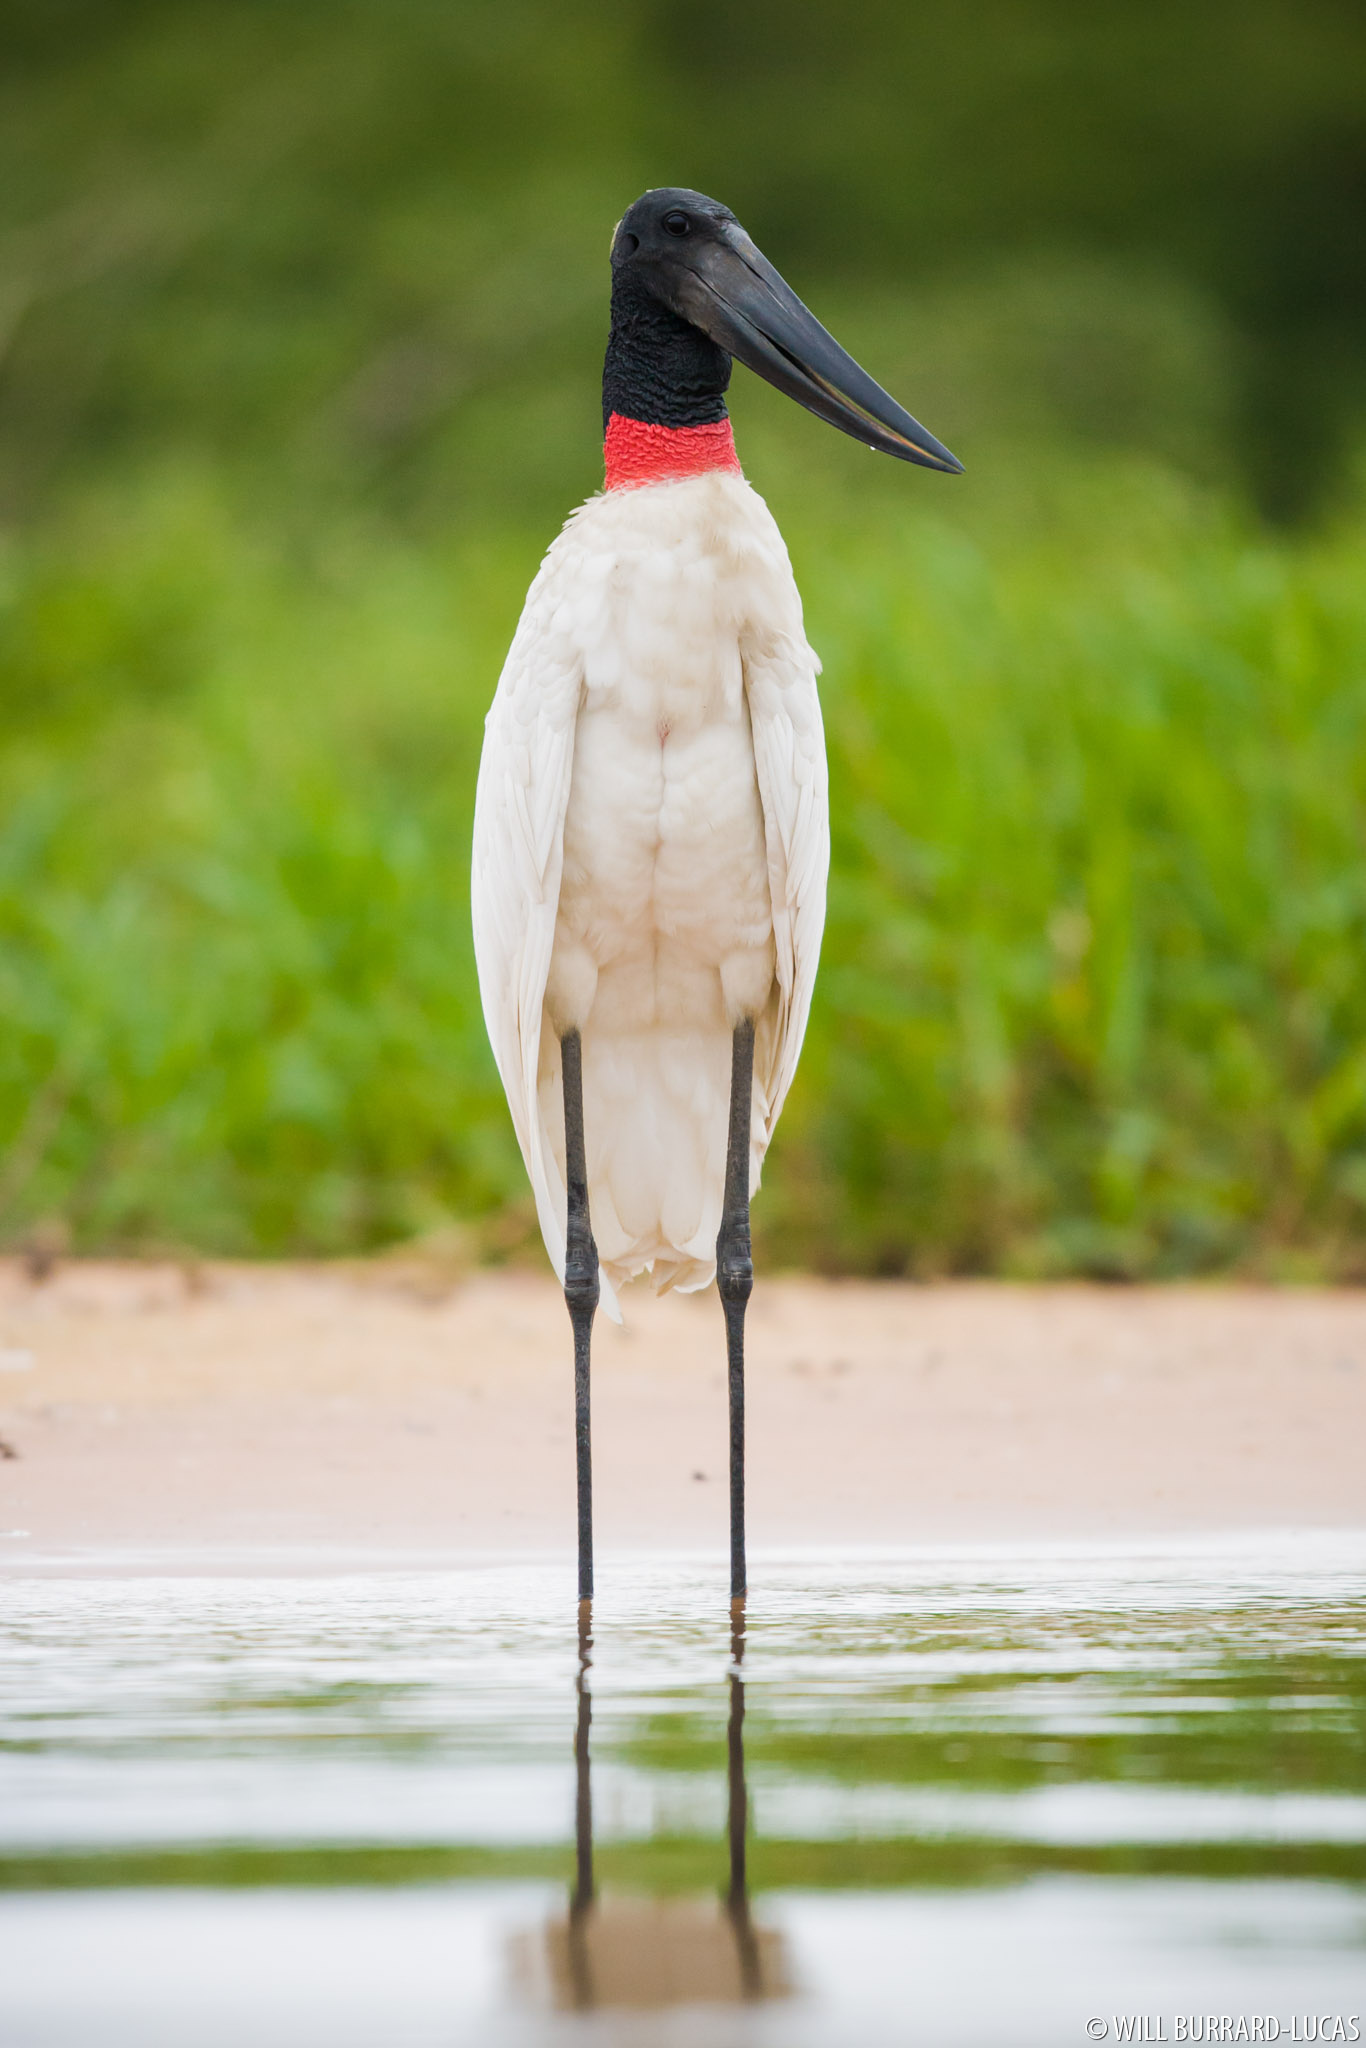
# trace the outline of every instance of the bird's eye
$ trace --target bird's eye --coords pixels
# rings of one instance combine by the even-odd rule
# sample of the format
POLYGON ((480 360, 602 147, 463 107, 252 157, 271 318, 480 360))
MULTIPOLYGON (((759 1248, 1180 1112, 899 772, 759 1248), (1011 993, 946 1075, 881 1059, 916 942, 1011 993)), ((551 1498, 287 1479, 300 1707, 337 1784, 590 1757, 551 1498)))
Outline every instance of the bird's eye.
POLYGON ((688 217, 683 211, 673 210, 663 216, 662 224, 667 233, 676 237, 686 236, 690 229, 690 222, 688 217))

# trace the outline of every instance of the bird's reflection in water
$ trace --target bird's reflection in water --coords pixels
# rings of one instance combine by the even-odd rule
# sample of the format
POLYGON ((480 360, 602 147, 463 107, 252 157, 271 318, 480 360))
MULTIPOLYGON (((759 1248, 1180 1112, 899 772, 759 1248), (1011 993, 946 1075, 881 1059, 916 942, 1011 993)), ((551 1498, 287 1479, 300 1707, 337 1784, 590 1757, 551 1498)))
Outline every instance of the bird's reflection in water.
POLYGON ((756 1926, 751 1916, 747 1879, 747 1795, 744 1748, 744 1602, 733 1602, 727 1740, 727 1799, 728 1883, 721 1903, 599 1896, 595 1882, 590 1745, 592 1637, 589 1605, 580 1607, 575 1743, 576 1783, 576 1873, 567 1915, 547 1923, 540 1938, 518 1944, 516 1971, 524 1986, 562 2010, 586 2011, 601 2008, 656 2008, 695 2003, 739 2003, 788 1994, 789 1986, 780 1938, 775 1931, 756 1926))

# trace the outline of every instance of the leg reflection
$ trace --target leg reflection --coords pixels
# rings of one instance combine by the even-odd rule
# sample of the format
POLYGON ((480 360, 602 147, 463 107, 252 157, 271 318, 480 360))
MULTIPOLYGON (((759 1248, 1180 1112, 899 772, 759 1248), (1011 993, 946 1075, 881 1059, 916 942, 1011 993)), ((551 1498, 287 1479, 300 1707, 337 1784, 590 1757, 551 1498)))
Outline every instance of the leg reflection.
POLYGON ((749 2000, 764 1996, 760 1950, 750 1915, 746 1862, 748 1811, 743 1732, 745 1701, 742 1671, 745 1642, 745 1600, 742 1594, 731 1602, 731 1666, 729 1674, 730 1703, 727 1736, 729 1883, 726 1905, 735 1938, 742 1998, 749 2000))
POLYGON ((576 1872, 568 1919, 568 1954, 573 2006, 580 2010, 590 2009, 594 2002, 587 1924, 594 1901, 593 1832, 590 1749, 591 1695, 588 1676, 592 1661, 591 1602, 580 1600, 578 1616, 578 1669, 576 1679, 577 1709, 574 1749, 576 1773, 576 1799, 575 1822, 576 1872))
MULTIPOLYGON (((706 1896, 676 1896, 666 1880, 658 1894, 649 1883, 626 1890, 614 1884, 609 1862, 605 1896, 599 1892, 594 1856, 591 1746, 593 1638, 589 1603, 580 1603, 575 1731, 575 1867, 567 1914, 562 1907, 530 1937, 514 1945, 514 1970, 537 1999, 547 1999, 558 2012, 645 2011, 754 2001, 788 1995, 790 1984, 780 1935, 751 1920, 747 1865, 747 1795, 744 1746, 745 1693, 742 1672, 745 1638, 744 1602, 733 1603, 727 1739, 727 1823, 729 1883, 706 1896)), ((628 1861, 638 1862, 649 1844, 636 1844, 628 1861)), ((681 1845, 665 1842, 666 1860, 681 1845)))

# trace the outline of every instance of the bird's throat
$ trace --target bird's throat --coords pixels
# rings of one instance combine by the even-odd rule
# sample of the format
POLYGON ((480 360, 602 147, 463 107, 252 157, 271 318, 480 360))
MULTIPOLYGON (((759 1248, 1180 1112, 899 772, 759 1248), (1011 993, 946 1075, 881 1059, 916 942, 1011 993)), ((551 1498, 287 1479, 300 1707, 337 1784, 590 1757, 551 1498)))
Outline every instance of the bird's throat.
POLYGON ((631 419, 613 412, 608 419, 604 440, 607 491, 696 476, 713 470, 742 474, 729 418, 695 426, 673 427, 631 419))
POLYGON ((611 491, 718 470, 740 473, 724 397, 731 373, 731 355, 662 302, 633 271, 619 269, 614 277, 610 328, 603 370, 603 414, 607 489, 611 491))

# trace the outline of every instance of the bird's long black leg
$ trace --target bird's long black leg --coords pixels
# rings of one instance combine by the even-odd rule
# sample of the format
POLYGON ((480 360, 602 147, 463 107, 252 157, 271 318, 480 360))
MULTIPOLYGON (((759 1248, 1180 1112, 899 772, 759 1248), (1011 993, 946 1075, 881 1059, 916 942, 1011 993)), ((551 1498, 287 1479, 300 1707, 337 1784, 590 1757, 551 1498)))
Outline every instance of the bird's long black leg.
POLYGON ((573 1329, 575 1380, 575 1428, 577 1463, 578 1588, 580 1601, 590 1601, 593 1595, 593 1552, 590 1393, 591 1326, 599 1299, 598 1255, 590 1224, 584 1129, 581 1036, 573 1029, 561 1039, 566 1148, 567 1220, 564 1291, 573 1329))
POLYGON ((746 1593, 745 1512, 744 1318, 753 1283, 749 1212, 751 1107, 755 1031, 753 1019, 745 1019, 734 1029, 727 1156, 722 1219, 717 1242, 717 1282, 725 1316, 729 1377, 730 1435, 731 1592, 733 1600, 746 1593))

